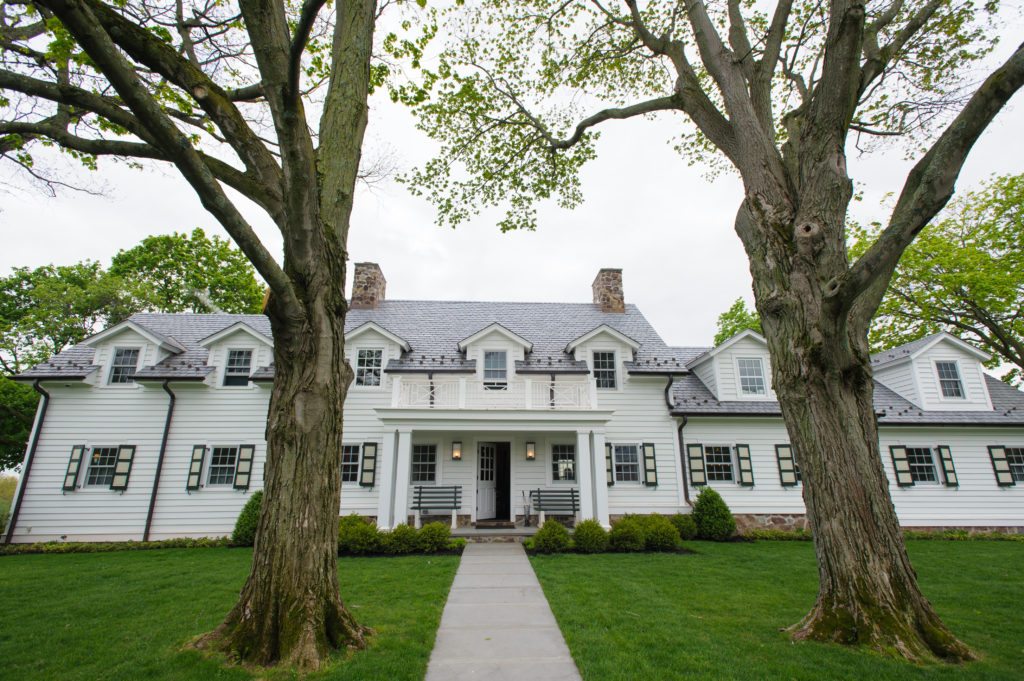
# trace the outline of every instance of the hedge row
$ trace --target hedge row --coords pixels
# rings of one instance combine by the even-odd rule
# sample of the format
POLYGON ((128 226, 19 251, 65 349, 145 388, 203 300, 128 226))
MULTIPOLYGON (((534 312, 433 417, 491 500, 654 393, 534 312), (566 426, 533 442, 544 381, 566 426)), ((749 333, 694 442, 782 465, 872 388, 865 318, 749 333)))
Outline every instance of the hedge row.
MULTIPOLYGON (((904 539, 911 540, 972 541, 1007 541, 1024 543, 1024 534, 1019 534, 1003 532, 975 532, 959 529, 948 530, 903 530, 904 539)), ((813 541, 813 535, 810 531, 804 530, 755 529, 744 532, 741 537, 748 540, 771 541, 813 541)))
POLYGON ((95 553, 119 551, 185 548, 215 548, 232 546, 231 540, 225 536, 217 538, 179 538, 157 541, 98 542, 94 543, 70 542, 54 542, 0 545, 0 555, 95 553))
POLYGON ((695 532, 693 521, 690 516, 680 514, 671 518, 663 515, 627 515, 614 524, 610 532, 606 530, 595 520, 586 520, 579 523, 571 534, 562 524, 554 520, 547 520, 534 536, 525 540, 524 545, 527 550, 537 553, 557 553, 570 552, 585 553, 657 551, 668 552, 682 550, 682 539, 693 539, 695 532))
POLYGON ((466 540, 461 538, 452 538, 450 528, 447 524, 438 522, 428 523, 418 530, 408 525, 403 524, 390 531, 379 530, 376 525, 357 515, 349 515, 339 521, 338 544, 339 555, 390 555, 429 554, 459 552, 465 547, 466 540))

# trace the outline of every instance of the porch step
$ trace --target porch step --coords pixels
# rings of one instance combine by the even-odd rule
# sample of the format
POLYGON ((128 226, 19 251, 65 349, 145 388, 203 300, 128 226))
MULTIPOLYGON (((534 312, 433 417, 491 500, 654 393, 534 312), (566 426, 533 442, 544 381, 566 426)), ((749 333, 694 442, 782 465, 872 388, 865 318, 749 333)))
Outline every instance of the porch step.
POLYGON ((481 543, 520 542, 536 533, 537 527, 523 527, 519 527, 487 529, 467 527, 460 528, 452 532, 452 536, 466 539, 470 543, 481 543))
POLYGON ((478 520, 475 525, 477 529, 514 529, 515 525, 512 521, 504 520, 478 520))

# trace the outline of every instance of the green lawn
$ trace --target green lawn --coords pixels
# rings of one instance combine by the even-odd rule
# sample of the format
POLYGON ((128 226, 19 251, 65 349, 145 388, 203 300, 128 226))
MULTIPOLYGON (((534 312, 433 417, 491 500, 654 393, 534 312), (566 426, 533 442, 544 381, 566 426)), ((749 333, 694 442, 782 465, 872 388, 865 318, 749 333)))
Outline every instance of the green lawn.
POLYGON ((864 651, 813 643, 795 644, 779 629, 797 622, 813 605, 818 583, 813 548, 809 542, 767 542, 730 544, 688 543, 697 555, 626 554, 537 556, 531 559, 571 651, 586 681, 697 679, 871 679, 1024 679, 1024 543, 917 541, 908 544, 923 590, 947 622, 983 659, 962 667, 932 664, 921 668, 864 651))
MULTIPOLYGON (((214 627, 231 606, 247 574, 252 551, 239 549, 197 549, 193 550, 162 550, 92 554, 13 556, 0 558, 0 677, 6 681, 18 679, 104 680, 131 679, 254 679, 253 675, 239 668, 227 668, 192 651, 182 651, 182 645, 192 637, 214 627)), ((422 679, 458 560, 456 556, 339 559, 343 597, 361 622, 376 629, 370 648, 332 666, 326 673, 311 675, 310 679, 382 680, 422 679)))

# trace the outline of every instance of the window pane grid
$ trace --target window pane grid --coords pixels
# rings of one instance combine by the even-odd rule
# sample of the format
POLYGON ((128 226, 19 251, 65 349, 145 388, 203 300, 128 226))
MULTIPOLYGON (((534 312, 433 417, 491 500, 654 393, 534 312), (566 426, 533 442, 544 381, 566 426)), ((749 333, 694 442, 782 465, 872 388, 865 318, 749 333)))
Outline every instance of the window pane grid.
POLYGON ((942 393, 944 397, 951 398, 964 398, 963 388, 956 362, 942 361, 936 363, 942 393))
POLYGON ((616 445, 614 448, 614 471, 616 481, 629 482, 637 482, 640 480, 639 469, 639 450, 637 445, 616 445))
POLYGON ((436 479, 436 445, 414 445, 412 453, 412 465, 411 478, 412 482, 434 482, 436 479))
POLYGON ((228 359, 225 368, 225 385, 248 385, 249 377, 251 372, 252 354, 252 350, 229 350, 228 355, 228 359))
POLYGON ((358 351, 357 356, 356 379, 356 384, 362 386, 379 386, 381 382, 382 363, 383 353, 382 349, 364 349, 358 351))
POLYGON ((88 472, 85 485, 90 486, 109 486, 112 480, 116 463, 118 447, 94 447, 91 453, 88 472))
POLYGON ((594 374, 597 388, 608 388, 612 389, 616 388, 616 377, 615 352, 594 352, 593 356, 594 374))
POLYGON ((1024 447, 1010 447, 1005 449, 1007 462, 1009 463, 1012 479, 1016 482, 1024 482, 1024 447))
POLYGON ((931 449, 924 447, 906 447, 907 460, 910 468, 911 477, 914 482, 938 482, 937 473, 935 467, 931 449))
POLYGON ((708 480, 715 481, 734 481, 733 466, 731 448, 728 446, 723 446, 707 445, 704 450, 707 475, 708 480))
POLYGON ((229 485, 233 483, 238 451, 238 447, 214 447, 211 454, 208 478, 208 485, 229 485))
POLYGON ((139 349, 135 348, 115 348, 110 377, 110 383, 132 383, 137 366, 139 354, 139 349))
POLYGON ((741 392, 746 395, 764 395, 766 390, 763 372, 763 366, 761 360, 757 358, 747 358, 738 360, 741 389, 741 392))
POLYGON ((567 444, 557 444, 552 446, 552 481, 575 481, 575 446, 567 444))
POLYGON ((483 375, 485 387, 492 389, 505 389, 507 386, 507 354, 503 351, 485 351, 484 356, 484 371, 483 375))
POLYGON ((343 448, 341 466, 341 480, 343 483, 348 482, 358 482, 360 454, 360 445, 344 445, 343 448))

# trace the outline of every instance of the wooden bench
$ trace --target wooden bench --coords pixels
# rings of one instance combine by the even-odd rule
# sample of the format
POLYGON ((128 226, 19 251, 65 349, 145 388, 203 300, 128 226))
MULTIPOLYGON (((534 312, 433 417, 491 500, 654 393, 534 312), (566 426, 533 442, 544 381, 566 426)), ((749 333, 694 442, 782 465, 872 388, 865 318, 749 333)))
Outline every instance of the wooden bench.
POLYGON ((532 506, 538 513, 538 526, 543 525, 546 518, 546 513, 551 513, 557 515, 568 515, 577 516, 580 510, 579 497, 579 491, 576 487, 566 489, 537 489, 530 491, 530 498, 532 506))
POLYGON ((451 529, 457 529, 457 513, 461 505, 461 496, 462 490, 461 486, 414 486, 413 501, 411 509, 415 511, 415 528, 421 528, 421 513, 426 511, 428 515, 430 510, 445 510, 451 512, 451 529))

